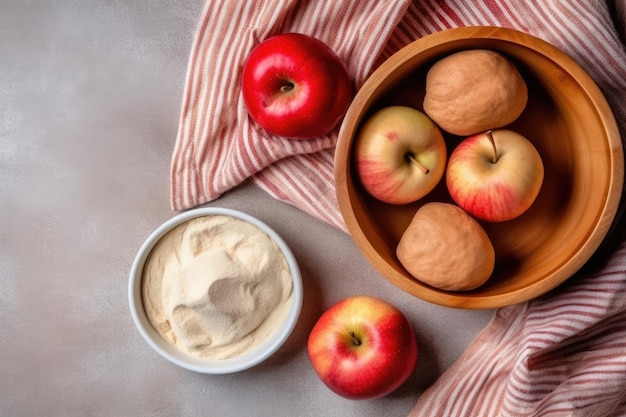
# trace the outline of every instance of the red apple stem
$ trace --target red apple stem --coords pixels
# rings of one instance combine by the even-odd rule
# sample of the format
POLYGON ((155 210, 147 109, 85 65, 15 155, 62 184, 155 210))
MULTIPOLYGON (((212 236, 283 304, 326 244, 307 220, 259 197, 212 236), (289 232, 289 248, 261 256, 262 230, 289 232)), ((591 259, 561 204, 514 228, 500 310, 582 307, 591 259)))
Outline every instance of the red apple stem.
POLYGON ((498 159, 498 155, 496 146, 495 141, 493 137, 493 133, 492 130, 488 130, 486 133, 487 138, 488 138, 491 143, 494 153, 492 161, 492 163, 496 163, 498 159))
POLYGON ((359 346, 360 344, 361 346, 361 340, 357 337, 353 331, 350 331, 349 334, 351 337, 355 345, 359 346))
POLYGON ((419 162, 412 153, 408 153, 407 156, 408 160, 417 166, 422 172, 425 175, 429 173, 429 169, 419 162))
POLYGON ((289 82, 284 83, 286 84, 281 85, 280 90, 283 93, 287 92, 291 90, 295 87, 293 83, 289 82))

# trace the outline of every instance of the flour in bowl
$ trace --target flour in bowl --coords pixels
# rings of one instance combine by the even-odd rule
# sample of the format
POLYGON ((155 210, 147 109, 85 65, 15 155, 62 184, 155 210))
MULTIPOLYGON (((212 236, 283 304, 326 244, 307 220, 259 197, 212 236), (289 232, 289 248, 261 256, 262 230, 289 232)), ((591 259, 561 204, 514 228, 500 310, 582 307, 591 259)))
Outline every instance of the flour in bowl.
POLYGON ((195 356, 213 359, 225 359, 239 356, 262 343, 285 320, 292 302, 292 279, 287 261, 277 244, 264 232, 254 225, 237 218, 224 215, 209 215, 189 220, 177 226, 164 235, 153 248, 145 263, 142 280, 142 295, 145 312, 152 325, 163 338, 179 349, 195 356))

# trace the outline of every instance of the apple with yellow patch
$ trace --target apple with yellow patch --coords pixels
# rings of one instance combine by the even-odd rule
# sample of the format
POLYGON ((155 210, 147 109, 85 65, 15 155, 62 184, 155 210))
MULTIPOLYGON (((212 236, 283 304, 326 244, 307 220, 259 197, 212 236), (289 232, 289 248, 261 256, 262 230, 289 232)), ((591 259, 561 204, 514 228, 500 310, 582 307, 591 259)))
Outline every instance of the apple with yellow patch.
POLYGON ((381 201, 392 204, 407 204, 418 200, 432 191, 442 178, 445 171, 447 154, 445 141, 440 130, 428 116, 416 109, 405 106, 388 106, 374 113, 364 124, 357 136, 354 150, 356 170, 362 186, 371 195, 381 201))
POLYGON ((541 189, 544 177, 544 168, 541 156, 533 144, 525 137, 511 130, 505 129, 495 129, 466 138, 454 149, 449 159, 446 176, 447 188, 454 201, 469 214, 481 220, 492 222, 502 222, 518 217, 528 210, 537 197, 541 189))

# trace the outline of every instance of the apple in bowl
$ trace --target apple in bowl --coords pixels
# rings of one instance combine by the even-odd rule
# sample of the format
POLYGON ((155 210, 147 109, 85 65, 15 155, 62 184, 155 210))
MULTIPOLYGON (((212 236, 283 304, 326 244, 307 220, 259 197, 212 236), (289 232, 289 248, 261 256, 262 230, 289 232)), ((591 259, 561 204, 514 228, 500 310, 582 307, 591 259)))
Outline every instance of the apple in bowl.
POLYGON ((356 139, 354 152, 356 170, 363 188, 371 195, 381 201, 395 205, 411 203, 423 197, 434 189, 444 175, 447 156, 446 144, 441 131, 427 115, 414 108, 403 106, 390 106, 379 110, 366 120, 356 139))
POLYGON ((305 34, 295 33, 284 33, 268 38, 259 44, 252 50, 244 63, 242 75, 242 97, 246 108, 251 118, 269 133, 291 139, 307 139, 322 136, 331 132, 342 119, 352 100, 352 82, 344 62, 329 46, 320 40, 305 34))
POLYGON ((455 202, 469 214, 479 219, 491 222, 502 222, 516 218, 528 210, 537 197, 542 186, 544 175, 544 167, 540 154, 529 140, 516 132, 504 128, 478 134, 464 139, 452 152, 449 159, 446 174, 446 184, 450 195, 455 202))
POLYGON ((371 296, 353 296, 340 301, 324 312, 313 327, 308 340, 308 354, 314 369, 325 385, 337 394, 343 397, 356 400, 378 398, 389 394, 405 382, 414 371, 418 358, 418 345, 415 333, 409 321, 401 311, 387 302, 371 296))

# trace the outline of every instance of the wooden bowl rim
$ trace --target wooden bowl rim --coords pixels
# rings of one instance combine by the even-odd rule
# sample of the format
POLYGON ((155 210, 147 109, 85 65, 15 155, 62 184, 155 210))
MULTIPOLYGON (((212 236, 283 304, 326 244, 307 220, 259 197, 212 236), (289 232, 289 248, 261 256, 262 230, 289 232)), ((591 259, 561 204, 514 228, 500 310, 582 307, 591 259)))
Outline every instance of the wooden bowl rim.
POLYGON ((486 26, 475 26, 448 29, 428 35, 412 42, 399 50, 377 68, 364 83, 355 96, 342 122, 335 152, 334 174, 338 204, 349 233, 368 261, 388 280, 405 291, 428 302, 448 307, 470 309, 494 309, 530 300, 553 289, 571 277, 586 263, 604 239, 615 217, 620 201, 624 183, 624 161, 622 141, 612 110, 596 83, 578 63, 554 46, 534 36, 514 29, 486 26), (470 39, 469 38, 510 42, 543 55, 568 73, 587 97, 597 111, 597 118, 602 125, 610 154, 611 168, 607 196, 598 219, 588 238, 565 265, 537 282, 504 294, 494 295, 482 295, 478 293, 449 292, 432 288, 416 280, 409 285, 407 281, 396 276, 397 272, 390 266, 381 266, 378 254, 361 229, 352 207, 353 196, 349 188, 351 176, 349 167, 352 144, 351 132, 355 132, 370 107, 382 94, 389 85, 385 82, 388 75, 411 62, 416 54, 426 53, 441 44, 470 39))

